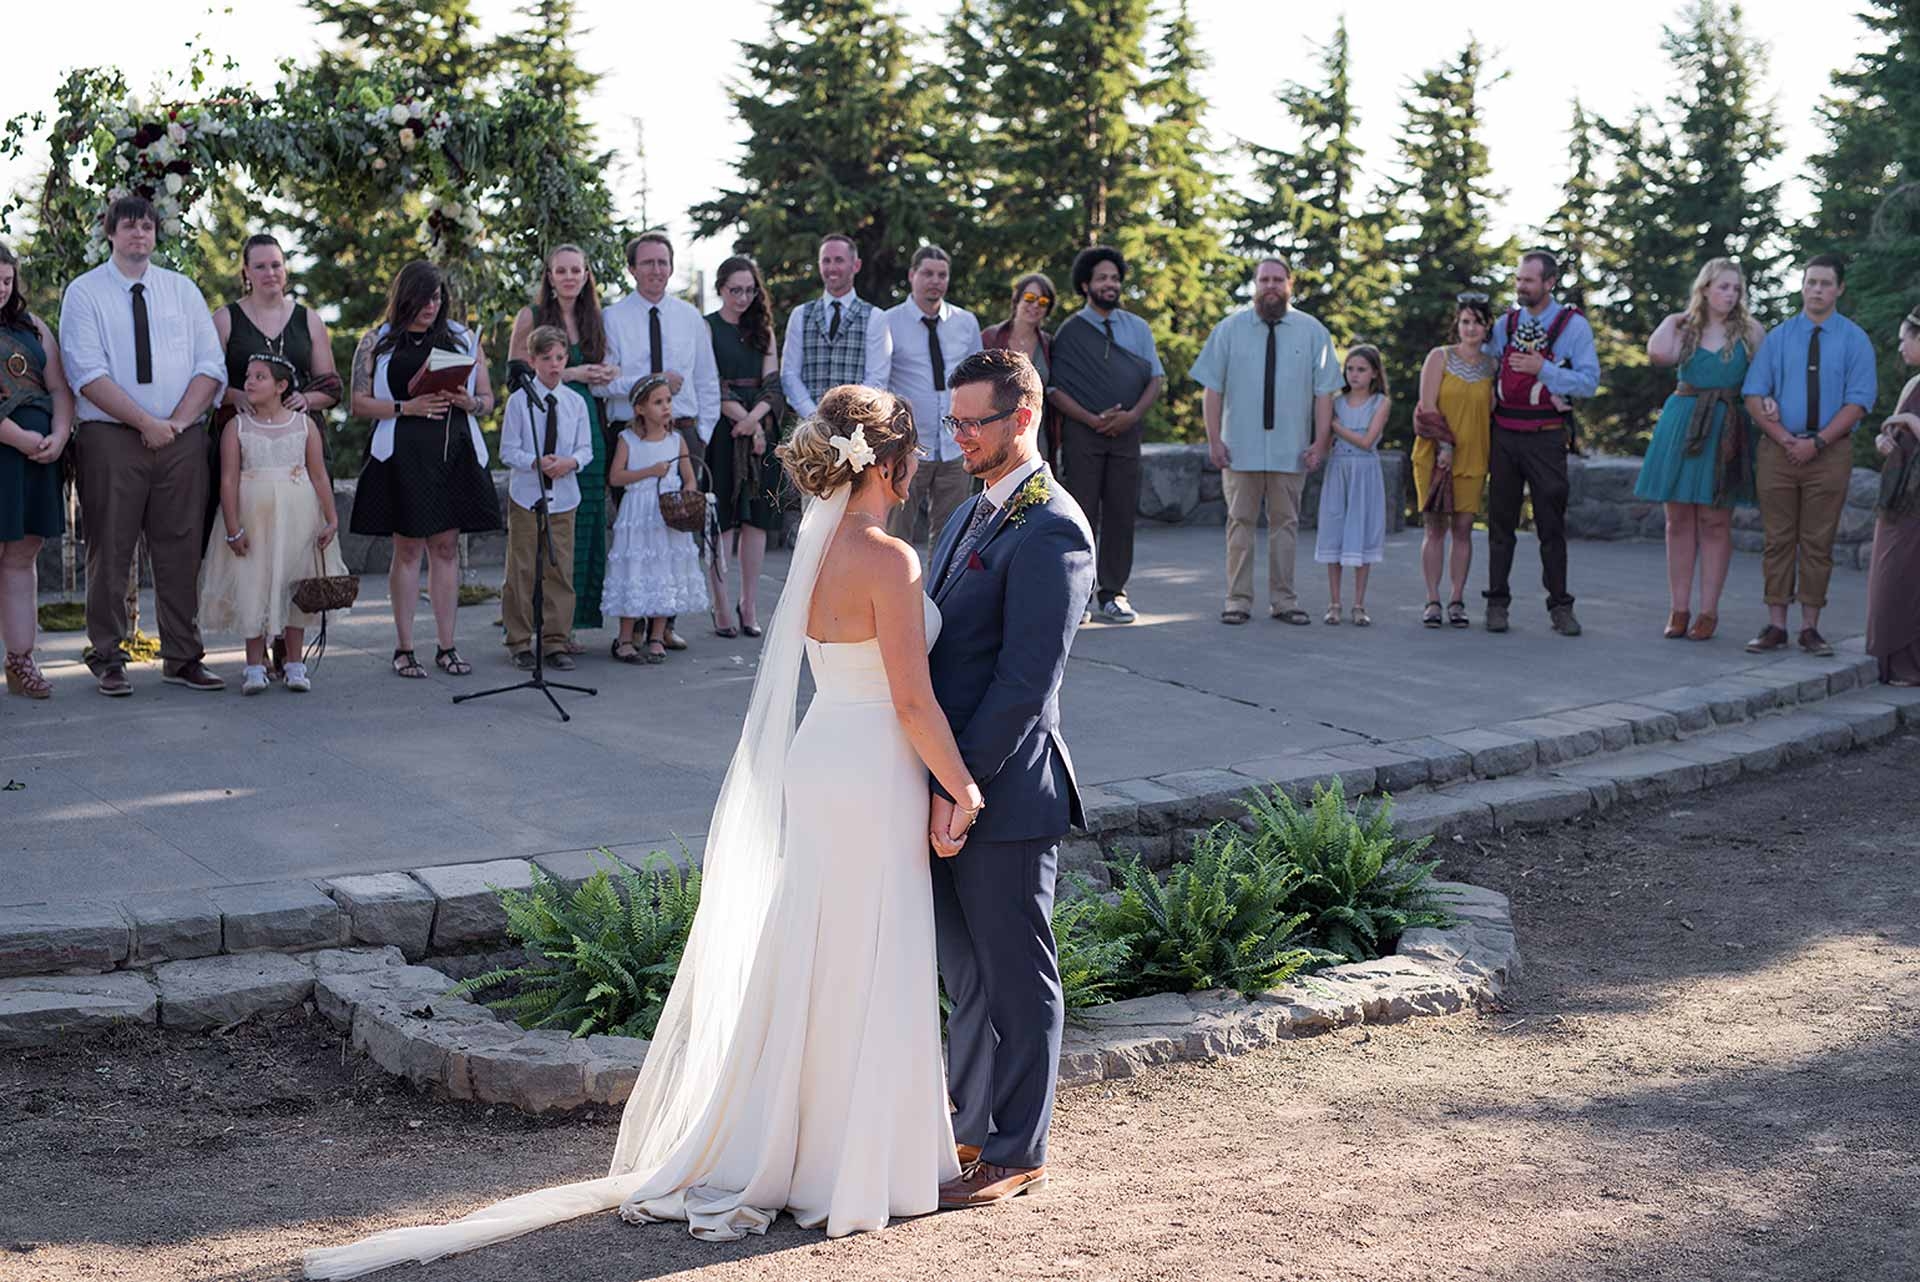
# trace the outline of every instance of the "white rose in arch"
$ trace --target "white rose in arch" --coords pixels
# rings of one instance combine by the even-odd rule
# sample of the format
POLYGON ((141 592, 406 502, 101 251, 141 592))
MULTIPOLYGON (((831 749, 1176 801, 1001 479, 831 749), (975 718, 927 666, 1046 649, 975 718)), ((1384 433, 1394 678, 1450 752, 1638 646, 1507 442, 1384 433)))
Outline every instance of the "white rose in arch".
POLYGON ((384 158, 377 157, 373 160, 371 168, 376 171, 384 170, 386 166, 386 162, 384 158))
POLYGON ((187 129, 177 122, 169 124, 167 128, 167 137, 176 146, 183 145, 187 140, 187 129))
POLYGON ((399 136, 400 143, 403 149, 410 151, 416 148, 418 144, 418 135, 411 130, 403 130, 399 136))
POLYGON ((176 237, 182 233, 182 221, 178 218, 168 218, 163 221, 162 230, 168 237, 176 237))
POLYGON ((412 110, 410 106, 404 105, 396 105, 391 109, 390 118, 394 124, 405 124, 412 116, 412 110))
POLYGON ((179 173, 168 173, 165 177, 164 184, 168 194, 178 195, 184 187, 184 179, 179 173))

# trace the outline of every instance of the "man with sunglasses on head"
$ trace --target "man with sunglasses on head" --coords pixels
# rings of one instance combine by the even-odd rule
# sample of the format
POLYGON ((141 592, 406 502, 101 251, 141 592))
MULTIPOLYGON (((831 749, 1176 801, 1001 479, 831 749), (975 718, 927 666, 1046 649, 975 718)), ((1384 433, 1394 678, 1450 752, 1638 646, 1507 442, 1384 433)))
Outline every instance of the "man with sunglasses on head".
POLYGON ((940 426, 952 403, 947 374, 982 346, 980 326, 974 314, 945 300, 951 268, 948 253, 936 245, 921 245, 910 258, 910 297, 883 314, 892 342, 888 389, 910 404, 923 458, 913 477, 905 503, 895 508, 888 521, 888 533, 922 551, 944 529, 950 515, 973 491, 957 441, 940 426))

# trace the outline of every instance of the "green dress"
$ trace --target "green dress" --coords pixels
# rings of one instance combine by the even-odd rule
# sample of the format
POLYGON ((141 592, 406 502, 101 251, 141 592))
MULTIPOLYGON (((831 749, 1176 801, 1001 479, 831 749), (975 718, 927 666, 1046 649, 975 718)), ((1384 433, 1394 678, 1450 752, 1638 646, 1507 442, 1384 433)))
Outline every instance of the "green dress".
MULTIPOLYGON (((774 411, 765 422, 766 452, 757 456, 740 450, 732 433, 732 421, 722 416, 716 421, 705 456, 718 506, 718 529, 728 531, 747 525, 771 532, 782 529, 783 515, 780 508, 781 471, 772 450, 779 441, 780 403, 776 401, 774 411)), ((749 347, 738 327, 716 312, 706 316, 711 332, 722 398, 734 400, 752 409, 766 392, 762 371, 766 354, 749 347)))
MULTIPOLYGON (((63 534, 65 526, 60 461, 45 465, 28 460, 27 456, 9 445, 0 445, 0 542, 11 542, 30 535, 54 540, 63 534)), ((17 426, 43 437, 51 435, 50 396, 44 391, 29 392, 23 384, 16 397, 7 395, 5 388, 13 385, 12 380, 0 380, 0 400, 13 401, 2 416, 11 418, 17 426)), ((35 388, 44 388, 46 353, 30 320, 23 316, 18 327, 7 332, 19 358, 20 374, 35 374, 35 388)))
MULTIPOLYGON (((566 385, 585 399, 588 407, 594 450, 593 460, 578 473, 581 500, 575 516, 574 557, 575 608, 571 627, 578 629, 596 629, 602 626, 601 600, 608 546, 608 497, 606 476, 612 448, 605 432, 600 404, 587 384, 569 381, 566 385)), ((568 359, 571 366, 589 363, 578 343, 569 346, 568 359)))

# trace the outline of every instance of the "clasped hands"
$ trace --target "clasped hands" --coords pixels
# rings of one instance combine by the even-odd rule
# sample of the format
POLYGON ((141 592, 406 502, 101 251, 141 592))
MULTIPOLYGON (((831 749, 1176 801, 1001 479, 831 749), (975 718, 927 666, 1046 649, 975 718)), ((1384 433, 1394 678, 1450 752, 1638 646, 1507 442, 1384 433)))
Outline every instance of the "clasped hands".
POLYGON ((929 843, 940 858, 953 858, 964 846, 979 809, 967 809, 936 793, 931 797, 929 821, 929 843))
POLYGON ((1883 420, 1880 433, 1875 438, 1876 449, 1883 457, 1891 454, 1897 446, 1897 432, 1902 428, 1920 439, 1920 417, 1910 413, 1896 413, 1883 420))
POLYGON ((551 480, 557 480, 577 470, 579 465, 576 459, 570 455, 548 454, 540 457, 537 465, 544 476, 551 480))
POLYGON ((1118 436, 1130 430, 1140 422, 1142 416, 1134 410, 1116 405, 1095 415, 1093 421, 1088 424, 1092 429, 1104 435, 1118 436))

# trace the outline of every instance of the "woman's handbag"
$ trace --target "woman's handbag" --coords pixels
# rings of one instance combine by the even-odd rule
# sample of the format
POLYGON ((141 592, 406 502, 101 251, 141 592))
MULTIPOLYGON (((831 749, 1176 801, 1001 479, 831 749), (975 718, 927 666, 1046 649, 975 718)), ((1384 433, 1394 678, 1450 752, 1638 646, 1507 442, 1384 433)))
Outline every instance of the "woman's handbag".
POLYGON ((314 614, 350 608, 356 602, 359 589, 359 576, 352 574, 327 575, 323 552, 316 546, 316 560, 321 573, 313 577, 296 580, 291 584, 291 597, 293 604, 303 612, 314 614))
POLYGON ((694 460, 698 489, 668 491, 662 488, 658 501, 663 522, 671 529, 696 535, 703 534, 707 526, 708 496, 705 491, 711 487, 711 477, 701 482, 700 473, 708 471, 703 460, 694 460))

